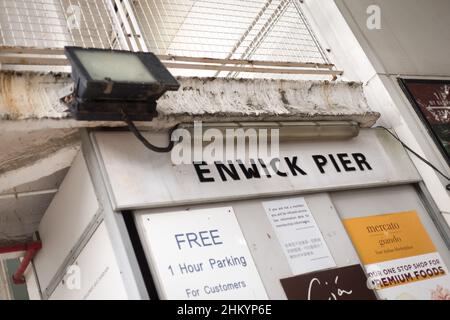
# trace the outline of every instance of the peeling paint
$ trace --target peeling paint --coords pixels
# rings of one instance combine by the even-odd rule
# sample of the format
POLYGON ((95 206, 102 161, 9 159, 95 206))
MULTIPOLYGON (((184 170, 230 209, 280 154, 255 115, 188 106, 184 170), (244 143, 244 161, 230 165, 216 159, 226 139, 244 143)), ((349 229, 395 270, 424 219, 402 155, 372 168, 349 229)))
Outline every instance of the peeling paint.
MULTIPOLYGON (((159 117, 150 124, 151 127, 161 127, 169 117, 176 122, 186 121, 190 122, 195 118, 209 119, 213 121, 231 121, 231 117, 238 121, 258 121, 262 120, 275 121, 285 119, 298 121, 333 117, 333 120, 351 120, 359 122, 362 126, 371 125, 379 118, 379 114, 370 110, 364 97, 361 83, 352 82, 300 81, 253 79, 198 78, 179 78, 181 89, 176 92, 169 92, 162 97, 158 104, 159 117)), ((68 74, 46 74, 26 72, 0 72, 0 118, 5 122, 15 120, 40 120, 44 119, 57 120, 62 123, 52 125, 60 127, 107 126, 124 125, 121 123, 76 123, 70 118, 66 106, 58 100, 71 92, 73 85, 68 74)))
POLYGON ((70 80, 70 76, 66 74, 60 74, 46 73, 48 74, 24 72, 4 71, 0 73, 0 119, 7 120, 19 120, 31 118, 36 119, 49 118, 60 119, 69 116, 65 111, 67 108, 59 102, 60 97, 71 92, 73 86, 70 80))

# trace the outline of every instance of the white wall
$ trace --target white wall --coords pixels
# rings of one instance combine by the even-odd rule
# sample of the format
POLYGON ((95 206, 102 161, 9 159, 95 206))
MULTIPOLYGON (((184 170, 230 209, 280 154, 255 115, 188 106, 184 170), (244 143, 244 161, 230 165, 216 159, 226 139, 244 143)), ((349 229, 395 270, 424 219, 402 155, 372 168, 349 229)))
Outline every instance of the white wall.
MULTIPOLYGON (((51 300, 123 300, 127 299, 127 293, 115 255, 113 246, 104 222, 102 222, 97 229, 79 255, 73 265, 79 268, 79 277, 78 282, 79 287, 74 286, 72 287, 67 285, 75 275, 75 269, 64 277, 60 282, 55 290, 49 298, 51 300)), ((76 283, 74 280, 72 285, 76 283)))
MULTIPOLYGON (((34 271, 30 267, 25 275, 31 299, 39 299, 39 288, 43 299, 144 299, 148 297, 136 288, 142 282, 131 244, 123 244, 126 240, 125 232, 122 225, 116 227, 117 221, 124 221, 111 211, 106 201, 106 193, 95 189, 94 184, 95 178, 90 175, 94 171, 89 171, 85 156, 80 152, 77 156, 53 200, 40 223, 39 232, 42 242, 42 248, 36 255, 33 261, 34 271)), ((98 170, 94 174, 101 175, 98 170)))
POLYGON ((378 73, 417 75, 450 76, 450 59, 448 59, 450 51, 450 21, 449 17, 450 9, 450 1, 446 0, 337 0, 336 2, 342 11, 347 10, 349 14, 346 19, 352 19, 361 34, 356 36, 361 43, 366 42, 363 46, 368 54, 372 62, 377 59, 375 66, 378 73), (381 30, 370 30, 367 26, 367 8, 371 5, 378 5, 381 10, 381 30))
POLYGON ((84 159, 80 153, 75 160, 60 188, 46 212, 39 226, 39 233, 42 241, 43 247, 35 256, 34 263, 37 275, 42 291, 46 290, 54 277, 85 231, 100 208, 95 193, 84 159))
MULTIPOLYGON (((450 176, 450 169, 436 146, 397 83, 397 76, 432 77, 450 78, 450 62, 448 58, 450 51, 450 20, 448 16, 450 9, 450 1, 445 0, 304 0, 304 5, 309 16, 325 43, 332 49, 331 53, 333 60, 344 72, 344 79, 362 81, 367 99, 371 107, 382 114, 378 124, 392 128, 403 141, 450 176), (381 12, 381 30, 370 30, 367 26, 368 13, 367 8, 372 4, 379 5, 381 12)), ((444 216, 450 224, 450 197, 445 188, 447 182, 430 168, 412 155, 411 158, 420 172, 426 185, 444 216)))

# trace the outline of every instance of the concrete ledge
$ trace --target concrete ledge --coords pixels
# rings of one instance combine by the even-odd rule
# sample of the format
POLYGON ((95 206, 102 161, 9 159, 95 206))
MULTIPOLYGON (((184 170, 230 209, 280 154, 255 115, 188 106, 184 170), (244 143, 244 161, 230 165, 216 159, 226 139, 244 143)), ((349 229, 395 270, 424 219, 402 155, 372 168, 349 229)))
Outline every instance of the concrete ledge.
MULTIPOLYGON (((371 127, 379 117, 379 113, 371 111, 364 97, 361 84, 353 82, 299 81, 252 79, 180 78, 181 88, 176 92, 169 92, 160 99, 158 107, 159 117, 145 126, 155 129, 163 129, 180 122, 190 122, 194 120, 211 121, 314 121, 329 120, 354 121, 359 123, 361 127, 371 127)), ((107 126, 123 126, 123 123, 103 122, 77 122, 70 118, 65 106, 58 100, 72 91, 73 85, 69 74, 18 72, 2 71, 0 75, 0 123, 4 130, 21 130, 21 125, 32 129, 65 128, 107 126)))

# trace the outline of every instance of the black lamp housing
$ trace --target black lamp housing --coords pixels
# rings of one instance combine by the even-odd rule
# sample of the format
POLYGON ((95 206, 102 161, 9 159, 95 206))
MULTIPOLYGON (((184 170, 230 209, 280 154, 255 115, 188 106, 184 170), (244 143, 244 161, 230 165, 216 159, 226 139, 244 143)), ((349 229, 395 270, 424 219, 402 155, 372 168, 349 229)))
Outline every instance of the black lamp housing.
POLYGON ((175 91, 179 89, 180 85, 167 69, 153 53, 135 52, 117 50, 89 49, 78 47, 65 47, 65 53, 72 66, 72 78, 75 84, 74 93, 68 101, 72 115, 76 120, 95 121, 123 121, 125 112, 130 120, 139 121, 151 121, 157 114, 156 108, 158 99, 168 90, 175 91))

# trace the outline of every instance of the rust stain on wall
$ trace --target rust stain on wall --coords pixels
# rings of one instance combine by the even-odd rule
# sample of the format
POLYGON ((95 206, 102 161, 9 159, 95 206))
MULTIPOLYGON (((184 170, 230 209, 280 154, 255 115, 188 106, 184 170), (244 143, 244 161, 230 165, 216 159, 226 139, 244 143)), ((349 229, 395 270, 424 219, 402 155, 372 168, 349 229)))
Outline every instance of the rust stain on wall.
MULTIPOLYGON (((238 121, 276 121, 285 118, 298 121, 305 120, 327 118, 334 120, 351 120, 366 124, 375 123, 379 116, 377 112, 371 111, 364 96, 361 83, 351 82, 270 80, 266 79, 179 78, 181 89, 176 92, 168 92, 158 102, 158 111, 160 115, 148 126, 159 127, 169 116, 176 122, 187 121, 200 118, 205 121, 211 119, 219 122, 225 117, 234 118, 238 121)), ((107 126, 117 126, 117 123, 87 123, 73 122, 67 112, 67 108, 59 99, 70 93, 73 85, 69 74, 34 73, 28 72, 0 72, 0 119, 9 120, 47 119, 67 121, 66 127, 107 126)))
POLYGON ((5 73, 5 75, 0 78, 0 93, 1 99, 3 99, 7 108, 6 119, 15 119, 19 117, 20 113, 19 108, 16 103, 14 94, 12 88, 12 81, 13 77, 18 77, 21 75, 19 74, 14 75, 10 73, 5 73))

